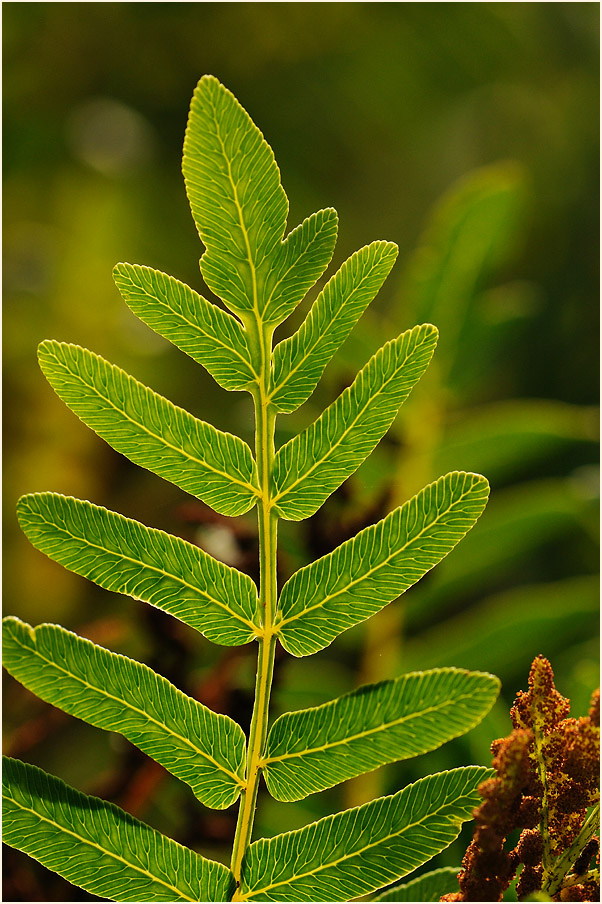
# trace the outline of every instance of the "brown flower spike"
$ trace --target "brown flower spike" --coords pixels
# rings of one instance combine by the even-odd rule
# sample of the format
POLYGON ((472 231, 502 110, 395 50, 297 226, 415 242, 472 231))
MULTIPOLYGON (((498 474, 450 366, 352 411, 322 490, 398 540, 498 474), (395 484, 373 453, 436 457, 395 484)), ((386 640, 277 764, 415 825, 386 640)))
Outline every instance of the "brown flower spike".
POLYGON ((594 837, 599 809, 599 690, 593 695, 588 716, 577 719, 569 718, 570 702, 555 689, 552 668, 548 660, 539 655, 532 663, 528 692, 519 692, 510 713, 514 728, 509 736, 492 743, 494 776, 478 788, 484 802, 473 811, 476 824, 472 841, 465 854, 459 876, 460 893, 445 895, 441 901, 499 901, 522 865, 516 888, 519 901, 540 890, 554 901, 599 901, 599 865, 589 868, 599 849, 598 839, 594 837), (505 849, 506 838, 516 829, 522 830, 514 850, 505 849))

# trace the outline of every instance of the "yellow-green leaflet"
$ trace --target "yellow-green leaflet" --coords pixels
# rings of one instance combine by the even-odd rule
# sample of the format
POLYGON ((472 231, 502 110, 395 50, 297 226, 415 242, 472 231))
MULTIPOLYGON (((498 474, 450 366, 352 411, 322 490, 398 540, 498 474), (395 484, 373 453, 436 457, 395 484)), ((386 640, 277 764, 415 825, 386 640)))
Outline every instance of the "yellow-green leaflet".
POLYGON ((240 321, 203 297, 188 286, 168 275, 147 267, 120 263, 113 270, 115 282, 130 309, 150 327, 189 355, 206 369, 222 387, 228 390, 246 389, 257 382, 258 377, 254 369, 245 333, 240 321))
POLYGON ((223 865, 207 859, 156 831, 110 803, 82 794, 59 779, 35 767, 3 756, 3 841, 34 858, 69 881, 100 897, 125 902, 172 902, 229 901, 235 884, 230 871, 223 865))
POLYGON ((377 902, 439 902, 444 895, 459 892, 458 874, 461 869, 460 865, 455 867, 445 867, 422 874, 418 877, 409 881, 394 885, 385 892, 371 900, 377 902))
POLYGON ((400 407, 429 364, 437 342, 438 330, 430 324, 424 324, 407 331, 383 346, 368 362, 351 385, 322 414, 313 424, 278 450, 274 464, 275 502, 281 516, 288 520, 301 520, 313 514, 345 479, 350 476, 373 450, 389 428, 400 407))
POLYGON ((239 645, 251 641, 259 630, 257 590, 251 578, 213 558, 199 548, 181 539, 85 501, 50 493, 26 495, 19 500, 17 510, 20 525, 34 546, 68 569, 111 591, 124 594, 156 606, 201 632, 216 644, 239 645))
POLYGON ((337 218, 335 210, 327 209, 312 215, 283 240, 288 210, 288 200, 280 182, 280 174, 271 149, 247 113, 232 94, 212 76, 205 76, 199 81, 193 96, 184 146, 183 172, 192 213, 200 236, 207 249, 201 260, 201 271, 208 286, 234 311, 242 316, 251 315, 266 322, 281 322, 290 313, 324 270, 331 258, 337 233, 337 218))
POLYGON ((500 683, 492 674, 447 668, 414 673, 372 685, 366 685, 353 692, 321 706, 279 716, 270 729, 262 769, 268 789, 275 798, 288 801, 297 800, 388 763, 422 754, 466 732, 486 715, 498 695, 500 683))
POLYGON ((309 398, 318 382, 327 363, 345 339, 369 303, 373 300, 393 266, 398 252, 397 246, 388 242, 375 242, 356 252, 345 262, 320 293, 303 323, 296 333, 276 345, 273 357, 273 370, 270 383, 270 399, 280 412, 291 412, 309 398))
POLYGON ((464 472, 451 472, 430 485, 378 523, 365 529, 324 557, 296 572, 284 586, 280 598, 278 629, 280 640, 287 651, 297 656, 307 655, 325 647, 341 632, 373 615, 415 583, 449 553, 475 523, 486 505, 489 492, 488 482, 482 476, 464 472))
POLYGON ((258 491, 255 465, 249 446, 234 435, 220 431, 173 404, 99 356, 78 346, 46 340, 40 345, 38 354, 41 368, 57 394, 77 416, 115 449, 137 464, 153 472, 201 499, 221 514, 236 515, 248 511, 256 502, 258 491))
POLYGON ((492 770, 475 766, 456 769, 425 777, 395 794, 318 821, 296 831, 255 842, 250 847, 243 869, 241 901, 349 901, 401 878, 445 848, 458 836, 463 822, 472 817, 472 811, 480 800, 477 790, 479 784, 492 774, 492 770))
POLYGON ((200 801, 208 806, 220 809, 230 806, 238 797, 244 784, 245 740, 241 727, 228 717, 214 713, 194 699, 184 694, 146 665, 107 650, 56 625, 44 624, 35 629, 13 617, 3 619, 3 665, 20 682, 42 699, 95 726, 120 733, 176 776, 189 784, 200 801))

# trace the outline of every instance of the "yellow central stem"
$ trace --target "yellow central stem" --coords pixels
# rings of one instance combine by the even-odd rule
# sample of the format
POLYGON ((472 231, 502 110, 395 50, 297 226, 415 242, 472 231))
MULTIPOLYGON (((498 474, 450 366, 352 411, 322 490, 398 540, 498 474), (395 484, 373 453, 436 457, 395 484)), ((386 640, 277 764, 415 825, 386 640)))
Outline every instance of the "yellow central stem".
POLYGON ((260 588, 259 597, 264 631, 259 641, 258 660, 254 704, 250 728, 247 756, 246 786, 242 793, 232 855, 231 868, 237 883, 232 901, 240 900, 240 885, 243 860, 251 840, 260 775, 260 762, 263 755, 267 733, 270 695, 273 675, 276 639, 273 628, 277 602, 276 564, 277 560, 277 516, 273 508, 272 493, 272 475, 274 456, 275 411, 267 400, 271 357, 271 331, 259 331, 255 338, 260 348, 262 380, 254 395, 256 426, 256 455, 261 496, 258 505, 258 520, 260 575, 260 588))

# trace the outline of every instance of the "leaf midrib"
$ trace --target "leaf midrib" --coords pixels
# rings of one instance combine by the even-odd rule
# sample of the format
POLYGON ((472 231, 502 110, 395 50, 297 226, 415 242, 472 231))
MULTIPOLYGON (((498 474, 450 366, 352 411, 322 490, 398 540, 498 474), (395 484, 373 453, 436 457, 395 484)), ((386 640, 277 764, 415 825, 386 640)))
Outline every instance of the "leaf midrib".
MULTIPOLYGON (((192 462, 251 491, 253 495, 260 497, 260 491, 251 484, 215 467, 208 463, 206 459, 198 459, 183 448, 173 445, 164 437, 154 432, 143 423, 133 418, 123 409, 117 406, 110 397, 101 393, 95 384, 87 382, 79 372, 74 372, 55 355, 55 359, 59 365, 64 367, 70 375, 80 381, 95 393, 99 398, 108 403, 116 412, 138 428, 143 430, 152 438, 181 455, 192 462)), ((142 384, 131 378, 138 385, 172 408, 177 412, 181 412, 191 418, 196 425, 207 426, 204 422, 197 420, 194 416, 180 408, 142 384)), ((124 371, 119 371, 127 383, 127 375, 124 371)))
MULTIPOLYGON (((441 810, 454 805, 456 801, 448 800, 436 809, 427 813, 420 819, 405 826, 400 830, 386 836, 382 836, 377 840, 342 856, 339 858, 320 865, 303 873, 296 874, 282 881, 251 890, 242 894, 241 899, 246 900, 252 895, 260 894, 276 887, 289 884, 294 881, 315 875, 325 869, 332 868, 349 859, 359 857, 365 852, 390 840, 402 836, 408 831, 422 824, 427 820, 437 816, 441 810)), ((462 819, 457 819, 461 823, 462 819)), ((459 797, 464 796, 460 793, 459 797)))
POLYGON ((246 248, 248 262, 250 267, 252 283, 252 294, 253 310, 256 316, 257 322, 261 322, 261 318, 258 305, 257 276, 255 262, 251 252, 250 242, 248 232, 244 218, 242 206, 239 199, 237 186, 233 178, 231 161, 229 156, 226 152, 226 148, 220 132, 220 123, 217 113, 216 106, 211 97, 208 98, 212 109, 215 126, 215 133, 220 145, 223 157, 227 166, 228 178, 232 188, 234 202, 238 213, 239 222, 246 248))
POLYGON ((86 544, 91 548, 142 567, 165 577, 171 579, 218 606, 234 618, 249 627, 255 636, 259 628, 253 622, 244 618, 218 599, 211 596, 208 592, 161 568, 147 563, 140 559, 136 559, 123 553, 116 552, 98 544, 92 542, 85 536, 81 537, 69 530, 65 525, 59 526, 53 521, 44 516, 43 512, 37 511, 38 516, 45 523, 55 529, 62 531, 76 541, 86 544))
MULTIPOLYGON (((364 414, 366 410, 399 375, 401 370, 405 367, 410 357, 424 344, 424 340, 412 348, 395 370, 391 377, 381 384, 375 394, 369 396, 365 404, 355 415, 338 439, 333 444, 328 446, 326 454, 311 465, 306 471, 273 497, 273 502, 276 506, 279 500, 290 495, 297 485, 306 481, 315 470, 331 457, 352 430, 355 425, 364 414)), ((345 390, 333 404, 331 409, 327 409, 308 429, 308 433, 323 417, 326 421, 328 415, 332 416, 332 410, 346 393, 351 394, 352 386, 345 390)), ((296 442, 292 439, 291 443, 296 442)))
POLYGON ((181 889, 174 886, 145 869, 134 864, 114 852, 107 849, 101 845, 69 829, 46 816, 16 800, 15 798, 5 793, 5 798, 24 811, 33 814, 36 818, 49 824, 64 833, 72 836, 80 842, 88 845, 100 851, 104 854, 124 864, 130 868, 137 871, 174 892, 188 901, 194 902, 197 898, 191 898, 184 894, 181 889))
POLYGON ((211 755, 200 749, 188 738, 179 734, 171 729, 165 724, 154 718, 146 711, 135 706, 122 697, 118 697, 110 693, 106 689, 97 687, 59 664, 55 661, 43 655, 37 646, 33 649, 22 643, 20 639, 13 635, 14 642, 27 652, 32 653, 48 664, 83 686, 108 698, 142 716, 162 729, 167 733, 178 740, 182 741, 198 754, 208 760, 219 770, 235 780, 240 787, 245 788, 245 783, 237 774, 230 771, 214 759, 211 755))
POLYGON ((465 693, 456 698, 446 700, 437 705, 425 708, 394 720, 333 742, 305 749, 301 751, 283 754, 277 757, 267 757, 262 761, 262 765, 267 765, 289 759, 308 756, 370 736, 390 729, 416 718, 420 718, 432 713, 436 713, 452 705, 456 705, 474 696, 474 693, 465 693))
MULTIPOLYGON (((351 581, 339 590, 325 597, 319 602, 304 609, 299 613, 288 618, 282 619, 278 624, 276 633, 280 633, 283 626, 304 616, 309 612, 324 606, 342 594, 346 593, 354 586, 368 579, 376 572, 387 565, 393 557, 401 553, 422 537, 425 532, 436 524, 446 514, 474 490, 474 484, 463 493, 446 508, 440 511, 435 519, 423 527, 421 531, 409 540, 402 546, 394 549, 387 557, 368 571, 363 573, 357 578, 351 581)), ((306 567, 311 570, 311 565, 306 567)))

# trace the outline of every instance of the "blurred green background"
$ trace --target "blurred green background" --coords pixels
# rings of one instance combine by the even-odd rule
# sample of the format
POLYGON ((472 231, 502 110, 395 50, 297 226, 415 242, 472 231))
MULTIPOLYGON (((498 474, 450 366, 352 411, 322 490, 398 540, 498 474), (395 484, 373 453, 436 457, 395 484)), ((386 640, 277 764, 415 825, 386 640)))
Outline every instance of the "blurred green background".
MULTIPOLYGON (((220 648, 140 602, 109 594, 66 572, 29 546, 16 525, 14 502, 24 492, 50 490, 78 496, 185 537, 255 574, 255 518, 225 519, 115 453, 77 420, 53 394, 36 365, 35 346, 46 337, 88 346, 206 421, 250 439, 253 413, 246 394, 223 392, 189 359, 134 319, 112 283, 111 269, 119 259, 162 269, 204 292, 198 268, 201 248, 186 200, 179 164, 188 104, 198 77, 212 72, 234 92, 272 144, 290 202, 290 228, 320 207, 335 206, 340 216, 339 240, 328 276, 357 248, 378 238, 399 243, 399 262, 370 310, 332 363, 314 397, 295 414, 280 418, 282 440, 303 428, 333 399, 380 344, 416 323, 430 319, 442 332, 435 361, 378 450, 315 517, 298 525, 282 524, 281 579, 374 521, 449 469, 479 470, 491 480, 492 500, 479 524, 446 561, 401 599, 311 659, 278 658, 273 709, 278 712, 323 702, 366 682, 440 664, 491 670, 503 680, 503 697, 486 721, 466 737, 416 761, 395 765, 290 806, 261 797, 255 834, 273 834, 398 788, 431 770, 489 761, 489 742, 511 729, 507 710, 538 652, 552 659, 559 689, 582 715, 598 678, 597 500, 598 302, 598 5, 594 3, 4 3, 4 441, 5 611, 29 622, 56 621, 110 648, 143 660, 200 700, 248 725, 255 664, 255 648, 220 648)), ((6 678, 4 751, 52 771, 86 792, 109 798, 152 825, 209 856, 226 860, 237 810, 203 810, 186 787, 121 739, 63 716, 6 678)), ((89 898, 22 855, 8 851, 5 900, 83 900, 89 898)), ((298 326, 316 290, 277 335, 298 326)), ((438 858, 438 866, 460 862, 459 844, 438 858)))

